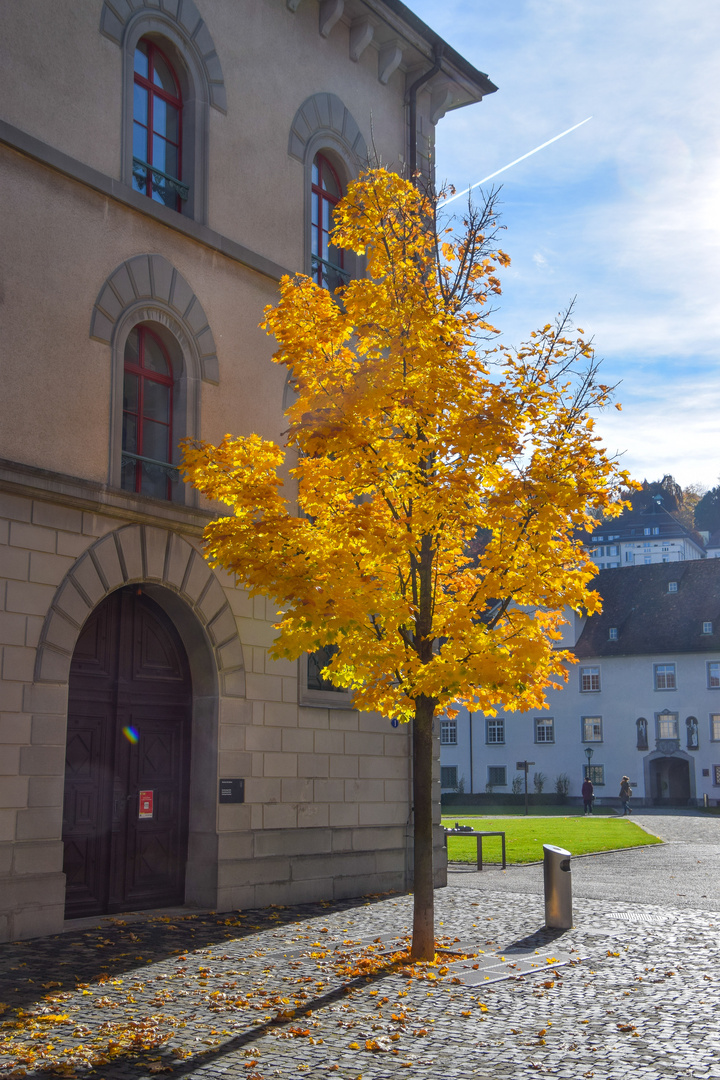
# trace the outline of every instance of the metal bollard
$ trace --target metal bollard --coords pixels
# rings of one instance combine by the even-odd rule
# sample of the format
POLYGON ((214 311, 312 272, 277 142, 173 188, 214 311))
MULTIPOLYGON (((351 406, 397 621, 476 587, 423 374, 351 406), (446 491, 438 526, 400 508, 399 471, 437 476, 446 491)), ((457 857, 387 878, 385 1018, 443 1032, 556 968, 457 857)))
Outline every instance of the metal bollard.
POLYGON ((569 929, 573 926, 572 905, 572 880, 570 864, 571 853, 564 849, 551 845, 543 845, 544 861, 545 924, 547 928, 569 929))

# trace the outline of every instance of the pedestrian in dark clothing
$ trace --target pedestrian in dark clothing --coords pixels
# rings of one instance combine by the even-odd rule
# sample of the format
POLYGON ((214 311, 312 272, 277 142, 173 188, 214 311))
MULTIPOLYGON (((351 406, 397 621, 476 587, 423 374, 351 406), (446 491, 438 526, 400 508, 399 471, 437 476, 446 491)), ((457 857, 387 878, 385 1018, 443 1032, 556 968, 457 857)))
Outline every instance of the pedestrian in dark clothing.
POLYGON ((582 786, 582 794, 584 805, 584 811, 585 815, 592 814, 592 807, 594 795, 594 790, 593 785, 589 778, 586 777, 582 786))
POLYGON ((621 785, 619 795, 620 800, 623 807, 623 816, 632 814, 629 803, 632 793, 629 777, 623 776, 621 779, 621 785))

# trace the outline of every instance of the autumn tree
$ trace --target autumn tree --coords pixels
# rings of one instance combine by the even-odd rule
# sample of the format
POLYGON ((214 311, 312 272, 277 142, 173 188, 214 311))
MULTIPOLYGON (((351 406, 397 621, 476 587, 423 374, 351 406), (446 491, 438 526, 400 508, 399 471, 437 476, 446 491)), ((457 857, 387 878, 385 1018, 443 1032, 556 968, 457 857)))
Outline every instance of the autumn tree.
POLYGON ((569 653, 558 647, 563 607, 597 611, 599 598, 587 587, 596 570, 574 536, 593 512, 620 513, 610 491, 619 474, 598 442, 590 412, 608 401, 608 387, 599 384, 591 346, 565 317, 545 326, 517 351, 488 345, 487 302, 500 291, 497 271, 509 261, 493 242, 493 208, 469 209, 460 235, 435 229, 436 201, 393 173, 376 168, 359 179, 336 210, 333 244, 366 257, 367 273, 334 296, 303 275, 282 279, 278 306, 266 309, 264 327, 280 343, 274 361, 287 367, 296 395, 288 410, 284 447, 253 435, 185 448, 186 475, 207 496, 233 508, 204 531, 208 559, 234 573, 250 590, 274 597, 281 610, 273 655, 292 658, 328 645, 335 649, 324 675, 353 694, 356 706, 413 724, 414 892, 413 956, 426 960, 434 955, 432 782, 433 718, 463 705, 493 715, 496 709, 524 710, 544 707, 544 687, 562 682, 569 653), (288 467, 292 493, 284 495, 280 471, 288 467))

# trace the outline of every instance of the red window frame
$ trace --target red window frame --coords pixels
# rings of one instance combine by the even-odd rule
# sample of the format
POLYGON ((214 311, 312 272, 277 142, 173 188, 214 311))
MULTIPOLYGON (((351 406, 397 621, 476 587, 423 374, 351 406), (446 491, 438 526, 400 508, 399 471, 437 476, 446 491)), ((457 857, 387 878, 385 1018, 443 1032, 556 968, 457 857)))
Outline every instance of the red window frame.
MULTIPOLYGON (((151 422, 168 427, 166 456, 168 465, 171 465, 173 404, 173 374, 164 375, 145 366, 145 343, 148 337, 159 347, 167 364, 168 372, 172 373, 172 367, 168 353, 160 338, 145 326, 138 326, 138 359, 137 363, 128 360, 126 355, 124 362, 124 372, 138 376, 137 410, 123 408, 123 421, 126 416, 133 416, 136 422, 137 442, 136 453, 139 458, 143 458, 144 422, 151 419, 144 416, 145 383, 152 381, 169 387, 168 402, 168 421, 167 425, 153 417, 151 422)), ((135 463, 135 478, 133 490, 138 493, 142 493, 143 461, 138 459, 135 463)), ((168 475, 165 498, 171 499, 171 481, 168 475)), ((123 451, 126 450, 123 438, 123 451)))
MULTIPOLYGON (((134 71, 134 84, 141 86, 148 92, 148 109, 147 126, 137 119, 133 107, 133 132, 135 124, 145 127, 147 131, 146 146, 146 161, 149 166, 156 164, 153 159, 154 101, 158 97, 178 109, 178 138, 176 143, 164 136, 165 141, 176 147, 178 167, 176 180, 179 182, 182 176, 182 113, 183 105, 179 81, 176 73, 166 54, 148 38, 142 38, 138 43, 146 46, 148 57, 148 78, 134 71), (160 56, 167 67, 175 83, 176 96, 171 95, 155 84, 153 80, 156 54, 160 56)), ((152 184, 153 173, 148 169, 145 185, 145 194, 152 199, 155 194, 152 184)), ((175 200, 174 209, 181 211, 181 199, 179 193, 175 200)), ((165 205, 169 205, 163 198, 158 200, 165 205)))
MULTIPOLYGON (((323 228, 323 208, 326 204, 329 209, 328 218, 332 217, 332 209, 341 201, 343 186, 337 172, 328 159, 323 154, 317 153, 312 164, 317 165, 318 181, 312 183, 312 195, 317 196, 318 202, 317 222, 311 213, 312 248, 313 255, 312 278, 322 287, 337 287, 330 284, 331 266, 343 271, 343 250, 337 250, 336 259, 329 260, 329 231, 323 228), (341 195, 335 195, 323 188, 323 183, 326 173, 331 175, 341 195)), ((344 283, 345 277, 340 272, 338 285, 344 283)))

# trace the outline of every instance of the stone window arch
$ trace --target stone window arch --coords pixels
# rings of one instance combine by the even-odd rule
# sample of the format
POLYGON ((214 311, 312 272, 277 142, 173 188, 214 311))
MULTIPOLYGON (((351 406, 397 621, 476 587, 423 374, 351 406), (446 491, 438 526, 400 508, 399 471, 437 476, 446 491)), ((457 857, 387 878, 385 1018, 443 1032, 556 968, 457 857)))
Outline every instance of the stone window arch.
MULTIPOLYGON (((304 222, 304 272, 313 274, 312 213, 313 181, 313 165, 319 155, 328 162, 338 179, 343 192, 351 180, 355 179, 368 164, 367 144, 357 123, 340 98, 331 93, 319 93, 308 98, 300 107, 294 117, 289 136, 288 154, 304 165, 303 190, 304 222)), ((344 252, 343 270, 352 278, 362 275, 364 261, 348 252, 344 252)))
POLYGON ((208 193, 208 164, 209 108, 213 107, 224 113, 228 110, 222 69, 211 34, 192 0, 160 0, 130 3, 106 0, 101 10, 100 31, 121 48, 123 66, 121 164, 121 180, 129 186, 133 187, 133 108, 135 51, 142 38, 162 50, 177 77, 183 105, 181 138, 183 149, 181 174, 178 178, 183 188, 179 212, 201 223, 207 223, 208 193))
MULTIPOLYGON (((123 389, 126 347, 130 334, 138 328, 145 327, 161 342, 172 369, 172 412, 173 446, 168 460, 173 467, 180 463, 180 439, 198 437, 200 429, 200 386, 203 381, 216 385, 219 381, 218 362, 214 338, 202 305, 182 275, 162 255, 139 255, 125 262, 115 269, 102 286, 93 310, 89 336, 109 345, 111 350, 111 381, 108 483, 120 489, 123 464, 123 389)), ((178 471, 171 471, 168 497, 173 502, 195 504, 198 496, 191 487, 183 483, 178 471)))

